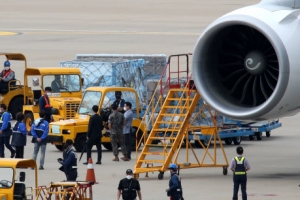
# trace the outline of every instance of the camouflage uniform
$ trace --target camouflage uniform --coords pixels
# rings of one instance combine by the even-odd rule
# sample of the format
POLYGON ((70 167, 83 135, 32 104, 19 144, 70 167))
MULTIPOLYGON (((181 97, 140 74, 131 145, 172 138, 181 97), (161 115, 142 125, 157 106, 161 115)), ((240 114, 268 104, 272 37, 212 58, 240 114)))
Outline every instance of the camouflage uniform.
POLYGON ((118 156, 118 141, 121 148, 123 155, 127 155, 127 153, 124 140, 123 129, 125 119, 123 114, 117 111, 113 111, 113 112, 109 117, 108 122, 111 123, 111 127, 110 131, 111 135, 111 140, 113 151, 114 156, 118 156))

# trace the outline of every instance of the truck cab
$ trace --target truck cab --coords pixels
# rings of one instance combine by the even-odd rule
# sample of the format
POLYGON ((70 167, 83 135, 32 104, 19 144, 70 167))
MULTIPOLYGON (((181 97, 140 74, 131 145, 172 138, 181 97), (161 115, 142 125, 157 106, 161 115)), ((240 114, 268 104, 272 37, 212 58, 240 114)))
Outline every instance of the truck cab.
POLYGON ((132 125, 133 131, 132 137, 133 145, 134 150, 136 146, 137 137, 141 137, 143 133, 144 126, 140 126, 141 124, 140 113, 140 106, 137 92, 133 88, 121 87, 90 87, 86 89, 83 97, 76 114, 74 118, 66 120, 62 120, 55 122, 50 123, 48 137, 48 141, 55 145, 63 145, 67 139, 73 140, 75 149, 81 152, 84 147, 86 139, 86 134, 88 130, 88 125, 90 116, 94 114, 92 110, 92 105, 98 105, 100 110, 99 114, 103 117, 104 128, 102 131, 102 144, 106 149, 111 150, 112 146, 110 140, 110 134, 108 129, 107 124, 108 117, 111 112, 110 105, 116 100, 115 95, 115 91, 122 91, 122 99, 123 99, 132 103, 132 110, 134 114, 134 117, 132 125))
POLYGON ((30 132, 31 126, 35 119, 39 118, 39 113, 40 109, 39 104, 39 99, 44 93, 45 87, 52 87, 54 88, 50 94, 48 94, 52 108, 52 121, 56 121, 74 118, 78 107, 80 104, 82 96, 82 84, 81 73, 78 68, 27 68, 24 73, 24 85, 26 86, 24 92, 24 100, 23 112, 25 116, 25 120, 27 131, 30 132))
POLYGON ((33 199, 33 188, 37 188, 38 184, 38 180, 37 177, 38 175, 36 163, 33 159, 7 159, 3 158, 5 159, 1 159, 0 168, 0 176, 1 174, 0 183, 0 200, 25 199, 33 199), (34 178, 33 181, 29 181, 25 182, 26 172, 32 177, 34 178))

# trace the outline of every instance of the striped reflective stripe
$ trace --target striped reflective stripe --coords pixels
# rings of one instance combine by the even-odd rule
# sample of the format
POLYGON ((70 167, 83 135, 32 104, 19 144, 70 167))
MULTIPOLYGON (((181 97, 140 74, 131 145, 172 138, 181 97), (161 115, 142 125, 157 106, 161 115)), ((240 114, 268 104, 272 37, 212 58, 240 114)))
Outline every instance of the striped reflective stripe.
POLYGON ((235 172, 235 175, 245 175, 247 173, 245 172, 235 172))
POLYGON ((93 164, 88 164, 87 169, 93 169, 93 164))

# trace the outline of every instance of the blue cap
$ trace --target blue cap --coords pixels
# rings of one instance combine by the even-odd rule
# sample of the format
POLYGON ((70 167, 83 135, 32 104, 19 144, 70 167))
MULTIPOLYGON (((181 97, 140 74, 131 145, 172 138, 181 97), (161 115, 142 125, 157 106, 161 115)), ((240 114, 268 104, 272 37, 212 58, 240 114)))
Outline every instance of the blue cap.
POLYGON ((10 67, 10 62, 9 61, 5 61, 4 63, 4 67, 10 67))
POLYGON ((169 165, 168 169, 170 169, 177 170, 177 165, 173 163, 169 165))

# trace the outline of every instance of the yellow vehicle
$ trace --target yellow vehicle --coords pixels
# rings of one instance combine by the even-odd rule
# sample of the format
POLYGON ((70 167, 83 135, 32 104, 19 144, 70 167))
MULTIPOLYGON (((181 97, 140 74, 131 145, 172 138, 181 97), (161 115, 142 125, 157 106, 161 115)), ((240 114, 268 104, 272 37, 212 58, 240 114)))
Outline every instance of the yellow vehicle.
MULTIPOLYGON (((115 101, 115 91, 122 91, 122 98, 126 101, 132 102, 132 109, 134 113, 134 119, 132 123, 133 132, 132 137, 132 141, 134 151, 136 147, 136 141, 140 140, 143 134, 144 126, 140 126, 141 122, 140 117, 140 109, 137 92, 133 88, 121 87, 89 87, 85 92, 78 110, 76 114, 74 119, 64 120, 59 121, 51 123, 49 128, 48 141, 57 146, 59 145, 63 145, 68 138, 74 141, 74 146, 76 150, 81 152, 85 144, 86 138, 86 134, 88 129, 89 117, 93 114, 92 107, 94 105, 98 105, 101 111, 101 115, 103 118, 104 123, 106 123, 110 112, 110 108, 111 104, 115 101)), ((111 151, 112 147, 110 140, 110 134, 108 128, 104 128, 102 132, 103 133, 102 142, 103 146, 107 149, 111 151)))
POLYGON ((85 181, 69 182, 62 181, 56 182, 51 182, 48 187, 44 186, 38 186, 38 173, 37 168, 36 161, 32 159, 1 159, 0 166, 0 200, 24 200, 28 199, 33 200, 42 200, 46 199, 49 200, 53 199, 58 200, 65 200, 68 194, 70 197, 70 199, 87 200, 93 200, 92 186, 94 183, 85 181), (28 176, 28 181, 25 182, 25 177, 28 176))
POLYGON ((25 199, 33 199, 33 188, 38 188, 38 178, 37 180, 38 175, 36 162, 32 159, 1 159, 0 166, 0 176, 1 174, 0 183, 0 200, 25 199), (26 175, 25 170, 30 174, 30 178, 35 177, 31 184, 28 183, 24 184, 26 175))
MULTIPOLYGON (((23 111, 25 117, 27 130, 30 131, 31 124, 34 119, 38 118, 39 109, 38 100, 43 93, 46 86, 51 86, 52 82, 56 77, 60 77, 61 84, 59 90, 53 92, 50 96, 50 102, 53 107, 53 120, 56 121, 63 119, 67 119, 74 118, 77 109, 80 103, 82 96, 82 84, 81 73, 78 68, 27 68, 27 61, 25 56, 20 53, 0 53, 0 56, 5 56, 7 60, 12 61, 11 70, 20 68, 19 63, 14 61, 23 61, 25 66, 24 77, 24 84, 21 84, 21 80, 11 80, 8 84, 8 89, 0 94, 0 103, 6 104, 10 113, 14 119, 17 113, 23 111), (42 80, 40 84, 40 80, 42 80)), ((17 74, 15 71, 15 77, 17 74)))
MULTIPOLYGON (((60 87, 56 90, 52 90, 52 93, 48 94, 52 108, 52 115, 53 121, 57 121, 65 119, 69 119, 74 118, 77 109, 81 101, 82 96, 82 92, 81 87, 82 86, 81 73, 78 68, 27 68, 24 73, 24 84, 26 88, 24 91, 24 101, 23 112, 25 116, 25 119, 27 130, 30 131, 31 125, 34 119, 39 118, 39 98, 44 94, 44 88, 48 86, 53 87, 54 82, 55 78, 60 78, 60 87), (36 86, 27 87, 31 80, 36 86), (38 81, 41 80, 41 83, 38 81)), ((58 149, 62 148, 62 146, 57 146, 58 149)))

